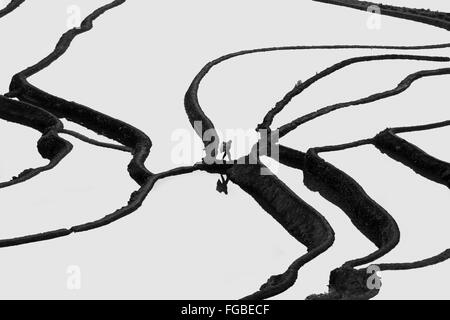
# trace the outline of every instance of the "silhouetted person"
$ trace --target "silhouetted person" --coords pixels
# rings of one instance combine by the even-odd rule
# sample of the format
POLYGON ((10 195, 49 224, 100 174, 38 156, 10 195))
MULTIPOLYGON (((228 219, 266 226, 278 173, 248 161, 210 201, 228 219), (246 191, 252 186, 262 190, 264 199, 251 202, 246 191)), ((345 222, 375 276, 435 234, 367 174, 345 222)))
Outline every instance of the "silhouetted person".
POLYGON ((223 155, 222 160, 226 160, 224 159, 228 156, 229 161, 232 161, 231 154, 230 149, 231 151, 231 145, 232 141, 227 141, 229 142, 223 142, 222 145, 222 149, 223 155))
POLYGON ((224 175, 220 175, 220 179, 217 181, 217 185, 216 189, 219 193, 223 193, 227 195, 228 195, 228 192, 227 185, 229 181, 228 175, 226 181, 223 176, 224 175))

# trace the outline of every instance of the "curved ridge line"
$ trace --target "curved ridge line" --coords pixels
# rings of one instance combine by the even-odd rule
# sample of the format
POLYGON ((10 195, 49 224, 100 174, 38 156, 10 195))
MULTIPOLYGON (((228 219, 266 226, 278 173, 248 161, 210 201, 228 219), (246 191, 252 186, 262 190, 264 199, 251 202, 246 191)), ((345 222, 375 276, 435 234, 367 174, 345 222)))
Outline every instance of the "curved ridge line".
MULTIPOLYGON (((334 104, 320 109, 300 117, 278 128, 280 138, 286 135, 297 128, 301 125, 325 115, 333 111, 353 106, 368 104, 377 101, 400 94, 407 90, 417 80, 428 77, 446 75, 450 74, 450 68, 439 68, 441 69, 423 70, 410 74, 401 81, 395 88, 381 92, 373 94, 363 98, 341 103, 334 104)), ((447 58, 449 62, 450 58, 447 58)))
POLYGON ((33 105, 9 99, 0 95, 0 119, 20 124, 34 129, 40 131, 42 135, 38 142, 38 150, 42 157, 49 160, 49 164, 36 168, 26 169, 16 177, 9 181, 0 183, 0 189, 13 186, 26 181, 36 176, 45 171, 51 170, 59 164, 71 151, 73 147, 71 143, 59 136, 59 133, 63 126, 62 122, 56 117, 42 109, 33 105), (31 109, 31 114, 21 112, 24 108, 31 109), (36 124, 41 121, 41 125, 36 124))
POLYGON ((1 18, 7 15, 12 12, 25 2, 25 0, 12 0, 2 9, 0 9, 0 18, 1 18))
POLYGON ((271 47, 243 50, 227 54, 209 62, 201 69, 192 82, 185 95, 184 104, 186 113, 192 126, 197 134, 202 140, 206 149, 211 145, 213 151, 211 156, 216 157, 214 150, 218 150, 220 142, 219 143, 218 134, 212 120, 206 115, 199 102, 198 92, 201 82, 212 69, 219 64, 228 60, 238 57, 252 54, 282 51, 309 50, 336 50, 359 49, 384 50, 429 50, 450 48, 450 43, 444 43, 440 44, 411 46, 373 45, 313 45, 293 46, 271 47), (201 124, 200 128, 196 125, 196 121, 201 124))

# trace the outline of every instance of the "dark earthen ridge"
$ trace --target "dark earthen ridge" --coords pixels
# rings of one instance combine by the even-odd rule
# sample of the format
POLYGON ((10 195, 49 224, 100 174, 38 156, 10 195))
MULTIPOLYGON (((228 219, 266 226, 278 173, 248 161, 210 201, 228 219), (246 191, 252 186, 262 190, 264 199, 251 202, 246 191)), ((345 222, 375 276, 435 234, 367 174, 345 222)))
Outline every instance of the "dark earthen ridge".
MULTIPOLYGON (((134 158, 129 167, 130 175, 140 184, 140 188, 132 194, 127 205, 100 219, 76 226, 16 238, 0 240, 0 248, 53 239, 66 236, 72 233, 87 231, 104 226, 128 215, 138 209, 157 181, 164 178, 193 172, 198 170, 202 170, 213 173, 223 173, 231 165, 207 165, 200 163, 193 166, 177 168, 156 174, 151 174, 145 167, 143 163, 150 149, 151 143, 145 134, 124 122, 117 120, 84 106, 55 97, 29 84, 26 79, 49 65, 61 56, 67 49, 75 36, 91 29, 93 20, 108 10, 125 2, 126 1, 114 1, 98 9, 88 16, 82 23, 80 29, 72 29, 64 34, 51 54, 35 65, 14 76, 8 98, 15 97, 40 105, 39 109, 29 103, 19 102, 4 98, 12 103, 30 106, 32 108, 42 110, 59 122, 58 132, 71 135, 86 142, 100 146, 125 151, 132 151, 134 158), (120 146, 99 142, 88 138, 76 132, 63 129, 61 122, 53 115, 73 121, 110 138, 115 139, 126 146, 120 146)), ((31 119, 31 125, 37 126, 37 119, 31 119)), ((8 113, 13 111, 8 109, 4 117, 7 117, 8 113)), ((23 118, 28 119, 28 115, 24 114, 23 118)))
MULTIPOLYGON (((275 116, 283 110, 292 100, 292 99, 300 94, 306 89, 319 80, 337 71, 346 67, 357 63, 387 60, 411 60, 426 61, 445 62, 449 62, 450 58, 444 57, 397 54, 387 54, 385 55, 377 55, 356 57, 344 60, 335 64, 332 66, 323 70, 295 87, 285 95, 283 99, 276 103, 275 107, 270 110, 266 115, 262 123, 258 125, 257 130, 264 129, 270 129, 275 116)), ((297 120, 287 126, 287 127, 280 128, 279 133, 280 138, 290 131, 296 128, 295 124, 300 121, 297 120)), ((405 83, 402 82, 398 89, 393 91, 393 93, 398 93, 405 87, 405 83)), ((380 94, 381 98, 389 96, 387 94, 380 94)), ((332 107, 329 107, 330 111, 334 111, 332 107)), ((405 82, 409 80, 405 78, 405 82)))
MULTIPOLYGON (((101 218, 90 222, 66 228, 14 238, 0 240, 0 247, 8 247, 54 239, 66 236, 74 233, 88 231, 105 226, 127 216, 135 211, 140 207, 150 191, 152 190, 155 183, 161 179, 202 170, 207 171, 203 164, 199 164, 193 166, 176 168, 162 173, 154 174, 136 191, 131 195, 128 204, 112 213, 101 218)), ((213 170, 211 166, 208 170, 213 170)))
MULTIPOLYGON (((286 229, 291 236, 307 247, 308 252, 291 264, 284 273, 276 276, 272 276, 258 291, 244 298, 247 300, 252 300, 267 299, 283 292, 294 285, 297 279, 299 270, 302 266, 316 257, 328 249, 334 243, 334 233, 332 228, 323 216, 299 197, 279 179, 273 174, 261 174, 262 170, 268 170, 265 166, 258 161, 256 164, 237 164, 228 169, 226 173, 230 180, 255 199, 261 207, 286 229)), ((245 163, 251 162, 246 159, 245 163)))
POLYGON ((153 176, 145 167, 143 163, 149 152, 151 145, 150 139, 139 130, 119 120, 115 119, 89 108, 52 96, 28 83, 27 78, 48 66, 63 54, 77 35, 92 29, 92 22, 103 13, 125 2, 125 0, 112 2, 96 10, 84 19, 80 27, 69 30, 63 35, 52 53, 35 65, 17 74, 13 78, 8 98, 1 96, 2 103, 0 108, 1 118, 30 126, 45 132, 38 145, 40 153, 46 158, 51 159, 51 163, 47 166, 42 168, 27 170, 14 183, 20 182, 54 166, 70 151, 72 145, 59 137, 58 133, 68 134, 87 142, 104 147, 116 149, 123 151, 132 151, 134 157, 129 167, 130 175, 141 184, 141 188, 132 195, 128 205, 105 217, 96 221, 66 229, 61 229, 12 239, 0 240, 0 247, 4 247, 57 238, 75 232, 83 231, 107 224, 117 218, 123 217, 137 209, 155 182, 159 179, 186 171, 191 171, 195 168, 179 168, 153 176), (123 143, 125 147, 95 141, 75 132, 64 129, 62 123, 58 118, 65 118, 82 125, 98 133, 123 143), (14 101, 11 97, 17 97, 25 102, 14 101), (47 120, 47 127, 44 126, 44 120, 47 120))
MULTIPOLYGON (((303 263, 298 262, 308 260, 303 257, 293 263, 292 267, 297 271, 294 272, 290 271, 278 276, 274 276, 256 293, 245 298, 246 299, 258 299, 271 297, 284 291, 294 284, 297 276, 298 270, 303 263)), ((187 102, 185 105, 187 111, 197 116, 195 117, 190 117, 191 123, 194 124, 194 121, 201 121, 210 125, 202 126, 208 129, 214 128, 210 119, 203 112, 198 101, 198 90, 200 82, 211 68, 217 63, 211 61, 196 78, 187 93, 185 101, 187 102)), ((297 160, 304 155, 299 151, 292 150, 282 146, 280 148, 280 162, 299 168, 303 168, 303 163, 299 164, 297 160)), ((256 193, 253 189, 253 194, 250 193, 248 187, 240 187, 244 190, 251 194, 260 204, 264 202, 264 192, 256 193)), ((445 57, 436 57, 406 56, 406 58, 417 58, 425 60, 430 58, 436 61, 450 61, 445 57)), ((387 55, 380 57, 363 57, 362 59, 371 59, 404 58, 399 55, 387 55)), ((235 167, 241 169, 243 173, 250 168, 240 165, 235 167)), ((235 183, 239 185, 239 179, 230 179, 235 183)), ((261 183, 255 183, 253 188, 257 188, 261 183)), ((381 256, 385 253, 381 249, 378 254, 381 256)), ((376 260, 377 256, 375 254, 370 257, 376 260)), ((351 61, 360 61, 362 58, 350 60, 351 61)), ((206 146, 212 142, 204 141, 206 146)), ((270 213, 270 209, 262 207, 270 213)), ((382 249, 388 251, 387 246, 382 249)), ((244 174, 241 179, 246 179, 244 174)), ((396 223, 392 218, 394 225, 396 223)), ((279 192, 276 194, 284 194, 279 192)), ((391 245, 394 247, 396 243, 391 245)), ((282 213, 279 210, 278 214, 282 213)), ((337 70, 340 68, 334 68, 337 70)), ((255 176, 253 179, 257 179, 255 176)), ((380 206, 380 210, 383 210, 380 206)), ((324 248, 328 248, 326 245, 324 248)))
POLYGON ((373 140, 373 144, 383 153, 410 168, 416 173, 430 180, 450 188, 450 163, 437 159, 427 153, 416 146, 398 136, 397 134, 418 131, 434 129, 450 125, 450 121, 445 121, 428 125, 399 128, 393 128, 387 129, 376 136, 373 140))
MULTIPOLYGON (((374 138, 357 141, 341 145, 322 147, 309 150, 304 160, 305 172, 305 185, 314 191, 318 191, 343 210, 359 210, 364 202, 354 203, 348 202, 353 198, 351 194, 358 198, 356 192, 350 188, 351 184, 343 178, 346 174, 341 171, 339 178, 337 173, 334 180, 319 179, 316 183, 314 175, 310 179, 309 166, 309 155, 313 155, 313 161, 319 161, 325 165, 316 175, 323 175, 332 178, 335 173, 325 172, 339 170, 317 156, 317 152, 327 152, 343 150, 364 145, 372 144, 392 158, 406 165, 419 174, 431 180, 448 186, 447 181, 444 177, 448 177, 450 165, 429 155, 414 145, 396 136, 396 133, 414 132, 439 128, 450 125, 450 120, 441 122, 417 126, 386 129, 374 138), (341 193, 350 193, 345 196, 341 193)), ((329 286, 330 290, 328 294, 313 295, 308 299, 343 299, 370 298, 376 295, 379 290, 369 290, 365 284, 370 274, 366 268, 355 271, 354 267, 372 262, 384 255, 393 249, 392 241, 388 241, 392 244, 384 245, 377 251, 366 257, 350 261, 331 273, 329 286), (349 286, 350 282, 359 284, 353 287, 349 286)), ((376 265, 380 271, 397 270, 406 270, 422 268, 447 261, 450 257, 450 248, 437 255, 420 261, 403 263, 385 263, 376 265)), ((394 239, 398 238, 400 233, 395 231, 396 228, 388 227, 392 223, 384 224, 383 220, 373 215, 375 225, 382 226, 384 230, 378 230, 379 236, 394 239)), ((373 231, 377 229, 372 226, 369 218, 365 217, 361 221, 366 228, 373 231)), ((319 167, 313 162, 311 166, 316 171, 319 167)), ((363 231, 358 225, 359 230, 363 231)))
POLYGON ((25 170, 10 181, 0 183, 0 189, 18 184, 26 181, 45 171, 52 169, 72 150, 72 144, 62 138, 58 135, 63 127, 62 122, 51 114, 35 106, 6 98, 0 95, 0 118, 4 120, 23 125, 39 131, 42 135, 37 144, 38 151, 42 157, 49 160, 49 164, 37 168, 33 168, 25 170))
MULTIPOLYGON (((26 169, 10 181, 6 182, 0 183, 0 188, 8 187, 28 180, 42 172, 47 171, 55 167, 72 149, 72 145, 67 141, 58 136, 59 133, 68 134, 89 143, 101 146, 107 148, 111 148, 125 151, 124 147, 99 142, 69 130, 65 130, 61 121, 55 116, 36 106, 29 104, 12 100, 4 96, 0 96, 1 109, 0 118, 28 126, 39 130, 43 135, 38 142, 38 150, 44 158, 50 159, 50 163, 44 166, 38 168, 26 169)), ((0 10, 0 18, 3 17, 17 9, 26 0, 12 0, 6 7, 0 10)))
MULTIPOLYGON (((373 94, 363 98, 346 102, 334 104, 317 110, 306 115, 300 117, 278 128, 279 138, 283 137, 300 126, 301 125, 334 111, 349 107, 367 104, 397 95, 405 91, 416 81, 420 79, 435 76, 450 75, 450 68, 439 68, 441 69, 423 70, 411 74, 406 77, 394 88, 389 90, 373 94)), ((438 57, 444 61, 450 61, 450 58, 438 57)))
POLYGON ((16 97, 22 101, 36 105, 42 108, 60 118, 64 118, 83 126, 99 134, 114 140, 124 145, 132 150, 133 158, 128 167, 129 172, 131 177, 140 185, 144 184, 152 174, 145 166, 144 163, 149 154, 152 144, 150 138, 144 133, 138 129, 124 122, 85 106, 59 98, 41 90, 30 84, 27 79, 38 72, 49 66, 66 52, 75 37, 92 29, 94 20, 107 11, 124 3, 127 0, 116 0, 99 8, 85 18, 82 22, 80 27, 71 29, 62 35, 53 52, 36 64, 15 75, 12 80, 10 87, 9 97, 16 97))
MULTIPOLYGON (((281 207, 264 205, 274 200, 264 189, 264 183, 260 182, 255 182, 252 189, 242 181, 251 181, 264 180, 260 175, 260 171, 256 174, 250 174, 260 169, 258 166, 244 165, 240 164, 227 171, 230 180, 239 185, 245 191, 252 195, 263 208, 280 222, 284 218, 291 216, 281 207), (236 172, 240 172, 243 175, 238 179, 236 172)), ((306 263, 327 249, 333 243, 325 240, 322 245, 317 249, 312 249, 308 248, 311 252, 295 261, 291 266, 284 274, 271 277, 267 283, 260 288, 260 290, 244 299, 262 299, 269 298, 286 290, 294 284, 297 278, 298 270, 306 263)), ((213 62, 204 67, 194 80, 187 93, 185 99, 185 107, 192 125, 196 129, 195 121, 200 121, 202 124, 202 130, 198 133, 201 137, 206 130, 214 130, 214 126, 211 120, 206 116, 201 107, 198 100, 198 92, 201 81, 212 67, 217 63, 221 62, 219 58, 219 62, 213 62)), ((333 67, 322 73, 322 77, 338 70, 346 66, 357 62, 390 59, 407 59, 420 60, 443 61, 450 61, 446 57, 429 57, 406 55, 384 55, 382 56, 372 56, 350 59, 333 67)), ((279 190, 273 194, 279 199, 289 197, 284 188, 277 188, 278 183, 272 181, 273 186, 279 190)), ((285 221, 281 223, 288 231, 293 228, 285 221)), ((211 143, 219 144, 218 140, 212 141, 204 141, 206 147, 211 143)), ((312 83, 321 78, 318 77, 310 82, 312 83)), ((303 216, 298 213, 299 220, 303 216)), ((285 199, 285 204, 290 202, 285 199)), ((304 209, 304 205, 299 207, 304 209)), ((286 150, 283 146, 282 151, 286 150)), ((283 153, 280 158, 283 159, 283 153)), ((302 202, 304 201, 297 197, 302 202)))
POLYGON ((25 0, 12 0, 2 9, 0 9, 0 18, 1 18, 7 15, 12 12, 20 6, 21 4, 25 2, 25 0))
POLYGON ((306 155, 304 174, 304 184, 312 191, 318 192, 326 199, 340 208, 345 212, 357 229, 379 248, 378 250, 366 257, 347 263, 346 266, 353 267, 371 262, 383 256, 390 251, 398 244, 400 237, 400 232, 395 221, 388 212, 368 196, 362 187, 353 179, 348 175, 319 157, 318 153, 325 149, 315 148, 308 151, 306 155))
POLYGON ((450 14, 442 12, 434 11, 423 9, 418 9, 388 5, 366 1, 348 0, 313 0, 313 1, 336 5, 346 7, 352 8, 364 11, 368 11, 370 7, 377 6, 380 10, 380 14, 400 18, 414 21, 430 25, 448 30, 450 30, 450 14))
MULTIPOLYGON (((200 129, 200 127, 195 127, 195 122, 202 123, 201 130, 197 133, 203 141, 206 148, 212 143, 215 150, 219 146, 218 135, 210 118, 206 115, 199 102, 198 93, 201 82, 212 69, 219 64, 228 60, 242 56, 259 53, 282 51, 305 50, 323 50, 332 49, 336 50, 355 49, 394 50, 426 50, 450 48, 450 43, 443 44, 416 46, 404 46, 348 45, 328 45, 272 47, 247 50, 240 51, 228 54, 207 63, 195 77, 185 96, 185 109, 191 124, 194 129, 200 129), (204 135, 208 129, 211 134, 212 138, 204 135)), ((353 63, 360 62, 357 57, 355 61, 349 60, 341 66, 339 64, 330 70, 323 71, 320 76, 314 77, 306 83, 294 89, 292 93, 288 93, 282 101, 265 116, 265 121, 257 127, 258 129, 269 128, 274 116, 284 107, 283 103, 287 104, 289 99, 298 94, 308 86, 320 79, 328 72, 330 73, 353 63)), ((417 60, 448 61, 441 57, 426 57, 416 56, 417 60)))

